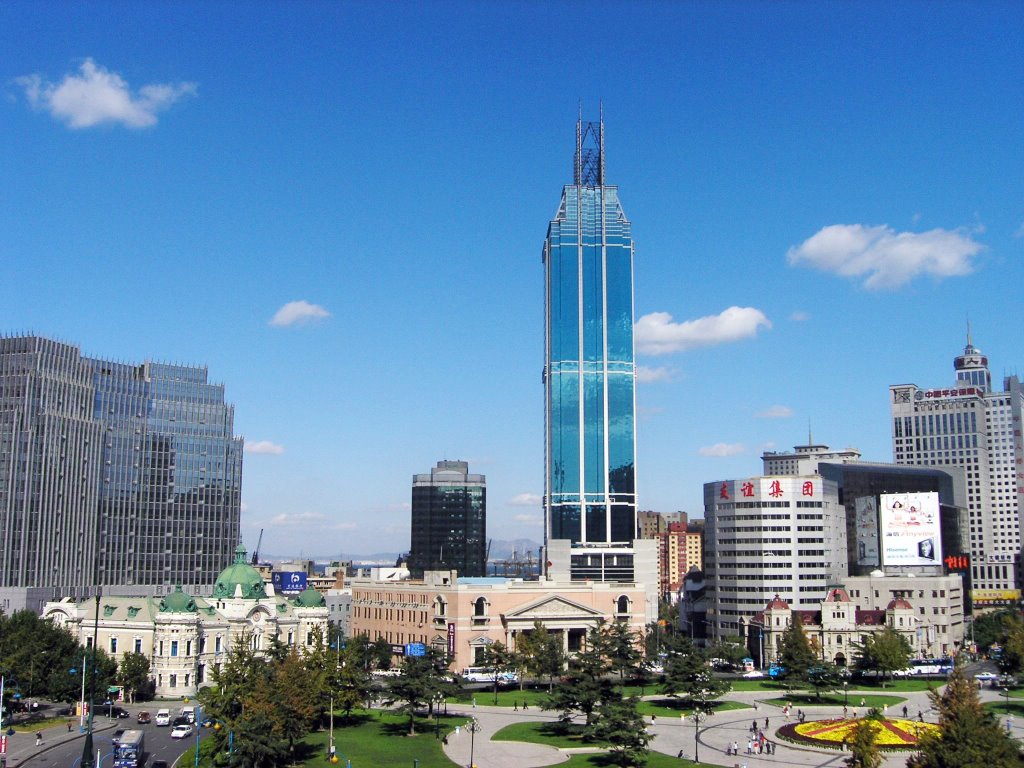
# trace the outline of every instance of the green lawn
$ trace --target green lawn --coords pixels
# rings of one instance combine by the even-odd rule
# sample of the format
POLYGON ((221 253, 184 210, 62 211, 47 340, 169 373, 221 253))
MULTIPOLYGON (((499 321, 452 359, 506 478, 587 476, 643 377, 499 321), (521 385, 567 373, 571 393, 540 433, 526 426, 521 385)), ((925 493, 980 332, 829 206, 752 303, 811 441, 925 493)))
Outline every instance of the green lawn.
MULTIPOLYGON (((421 768, 457 768, 456 764, 444 755, 441 741, 435 737, 434 721, 421 718, 416 719, 417 736, 408 737, 408 718, 391 712, 372 710, 355 712, 347 725, 336 716, 334 733, 339 765, 344 766, 346 760, 350 760, 354 768, 409 768, 417 759, 421 768)), ((329 736, 328 732, 321 731, 310 734, 302 741, 297 751, 295 764, 311 768, 325 768, 329 736)), ((440 720, 440 736, 444 736, 467 721, 464 716, 442 716, 440 720)), ((204 739, 202 744, 200 765, 205 768, 213 765, 207 747, 213 743, 204 739)), ((179 761, 178 765, 193 765, 195 760, 194 748, 188 750, 179 761)))
POLYGON ((584 725, 580 724, 571 724, 567 727, 560 723, 553 721, 513 723, 497 731, 491 738, 495 741, 515 741, 542 744, 558 748, 568 748, 586 746, 600 747, 600 743, 590 742, 584 742, 582 737, 584 725))
POLYGON ((865 678, 850 682, 849 692, 865 690, 879 690, 889 692, 912 692, 925 691, 931 688, 937 688, 946 684, 944 679, 931 680, 918 678, 900 678, 883 681, 872 678, 865 678))
MULTIPOLYGON (((524 702, 528 704, 530 709, 540 709, 543 702, 547 699, 549 694, 546 686, 539 688, 527 688, 521 691, 517 688, 507 689, 499 689, 496 704, 493 690, 483 690, 467 691, 448 698, 449 703, 456 703, 462 705, 471 705, 474 698, 479 706, 523 707, 524 702)), ((627 685, 622 688, 624 696, 637 696, 657 694, 660 690, 660 684, 644 686, 627 685)))
POLYGON ((1004 715, 1008 713, 1016 717, 1020 716, 1024 716, 1024 704, 1016 700, 1011 696, 1008 706, 1004 700, 987 702, 983 704, 984 709, 998 715, 1004 715))
MULTIPOLYGON (((768 679, 747 679, 746 678, 728 681, 732 684, 732 690, 737 691, 771 691, 776 692, 790 690, 784 683, 768 679)), ((794 689, 800 689, 805 686, 795 684, 794 689)))
MULTIPOLYGON (((692 703, 684 699, 664 697, 664 698, 645 700, 639 701, 638 711, 647 717, 651 715, 677 718, 682 714, 689 715, 692 711, 692 703)), ((709 703, 713 705, 713 712, 750 708, 750 705, 735 701, 719 700, 709 703)))
POLYGON ((767 699, 762 702, 783 708, 789 701, 795 706, 801 707, 816 706, 831 706, 842 707, 846 702, 851 710, 855 708, 860 709, 874 707, 881 709, 885 706, 893 707, 905 701, 905 697, 869 693, 862 696, 858 691, 857 695, 851 694, 845 699, 843 693, 822 693, 819 698, 812 692, 799 692, 786 697, 767 699), (862 706, 861 700, 865 702, 862 706))

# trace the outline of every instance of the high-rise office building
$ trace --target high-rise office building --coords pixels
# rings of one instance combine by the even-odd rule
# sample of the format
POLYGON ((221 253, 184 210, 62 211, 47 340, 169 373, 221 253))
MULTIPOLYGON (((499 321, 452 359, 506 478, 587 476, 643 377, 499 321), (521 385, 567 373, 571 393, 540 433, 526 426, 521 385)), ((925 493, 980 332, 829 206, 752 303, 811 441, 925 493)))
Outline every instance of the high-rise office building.
POLYGON ((1021 435, 1024 406, 1021 384, 1016 376, 1005 377, 1003 391, 993 391, 987 357, 973 345, 969 333, 966 347, 954 360, 955 381, 943 388, 923 389, 911 384, 890 386, 894 462, 898 464, 962 468, 965 473, 971 557, 972 597, 975 605, 1017 604, 1021 595, 1021 517, 1024 488, 1024 446, 1021 435))
POLYGON ((429 474, 413 475, 411 517, 411 546, 408 565, 413 578, 421 578, 426 570, 456 570, 461 577, 481 577, 486 575, 486 478, 482 475, 469 473, 468 463, 463 461, 439 461, 429 474))
MULTIPOLYGON (((545 536, 549 574, 575 580, 638 581, 636 565, 637 509, 635 479, 635 432, 633 313, 633 244, 630 224, 620 204, 617 187, 605 184, 604 123, 577 121, 573 184, 564 186, 556 216, 549 225, 542 256, 545 274, 545 536)), ((656 580, 656 564, 648 564, 656 580)))
POLYGON ((34 336, 0 338, 0 590, 45 590, 47 594, 84 595, 94 586, 124 588, 178 585, 209 586, 228 564, 239 541, 242 440, 233 436, 233 406, 225 403, 223 385, 208 383, 206 368, 152 363, 130 364, 83 357, 76 346, 34 336))

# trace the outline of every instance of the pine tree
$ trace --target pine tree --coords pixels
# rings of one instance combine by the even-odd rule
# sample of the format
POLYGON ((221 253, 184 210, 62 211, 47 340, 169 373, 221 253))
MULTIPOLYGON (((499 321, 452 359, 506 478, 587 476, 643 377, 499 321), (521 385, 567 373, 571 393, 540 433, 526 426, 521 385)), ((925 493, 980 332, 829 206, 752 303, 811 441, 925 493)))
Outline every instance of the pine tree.
POLYGON ((875 742, 876 731, 880 726, 875 719, 866 718, 860 720, 847 738, 846 743, 851 752, 850 756, 845 759, 844 763, 847 768, 880 768, 883 758, 875 742))
POLYGON ((1017 746, 1011 737, 1005 732, 992 714, 982 708, 975 685, 967 676, 962 666, 957 665, 942 692, 932 691, 929 695, 939 715, 940 734, 925 734, 919 742, 919 752, 906 761, 908 768, 1010 768, 1024 765, 1017 746))
POLYGON ((819 663, 819 659, 815 656, 803 627, 800 614, 793 612, 790 624, 786 627, 781 636, 778 651, 778 660, 784 671, 781 676, 786 681, 806 681, 809 669, 819 663))
POLYGON ((598 708, 593 722, 587 730, 588 739, 609 744, 608 758, 610 763, 621 768, 632 768, 645 765, 648 753, 648 744, 653 737, 647 732, 642 716, 638 710, 638 701, 636 697, 625 698, 617 691, 605 699, 598 708))

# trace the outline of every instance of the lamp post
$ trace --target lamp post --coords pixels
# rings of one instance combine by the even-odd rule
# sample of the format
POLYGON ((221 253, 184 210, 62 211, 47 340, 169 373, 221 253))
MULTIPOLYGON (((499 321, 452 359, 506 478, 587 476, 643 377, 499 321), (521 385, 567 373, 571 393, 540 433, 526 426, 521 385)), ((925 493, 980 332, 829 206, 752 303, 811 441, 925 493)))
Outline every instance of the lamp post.
POLYGON ((703 712, 695 704, 695 707, 692 716, 695 728, 694 735, 694 746, 695 748, 694 761, 699 763, 699 725, 701 721, 705 716, 703 712))
POLYGON ((334 715, 334 697, 332 692, 330 699, 330 725, 328 751, 328 758, 329 760, 334 756, 335 750, 333 730, 334 731, 333 725, 334 715))
POLYGON ((844 711, 848 705, 848 685, 849 685, 848 681, 844 680, 843 684, 844 692, 844 711))
POLYGON ((471 735, 471 741, 470 764, 469 768, 476 768, 474 761, 475 743, 475 733, 481 730, 480 724, 476 718, 472 718, 466 726, 471 735))
POLYGON ((201 708, 197 700, 197 705, 195 708, 195 732, 196 736, 195 749, 195 764, 196 768, 199 766, 200 746, 200 742, 201 738, 200 734, 202 721, 201 708))
POLYGON ((90 706, 81 760, 79 768, 95 768, 98 761, 94 760, 93 751, 93 730, 94 708, 92 704, 95 700, 96 668, 96 657, 98 641, 98 623, 101 591, 97 589, 95 601, 94 633, 92 647, 92 664, 90 668, 90 706))

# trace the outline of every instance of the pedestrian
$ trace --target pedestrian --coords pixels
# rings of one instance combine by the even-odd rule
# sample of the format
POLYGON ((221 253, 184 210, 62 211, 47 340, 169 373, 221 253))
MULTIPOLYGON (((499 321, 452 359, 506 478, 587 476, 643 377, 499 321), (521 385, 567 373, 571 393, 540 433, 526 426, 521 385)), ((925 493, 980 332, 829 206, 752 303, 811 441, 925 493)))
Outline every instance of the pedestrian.
POLYGON ((70 733, 72 729, 72 720, 69 719, 66 724, 67 726, 67 731, 70 733))
POLYGON ((752 740, 748 737, 747 744, 747 753, 748 755, 753 754, 753 744, 752 740))
POLYGON ((755 701, 753 703, 753 708, 756 713, 758 709, 758 703, 759 702, 755 701))
POLYGON ((903 705, 902 710, 903 717, 905 720, 908 716, 908 709, 907 705, 903 705))
POLYGON ((853 711, 853 719, 857 719, 857 710, 856 707, 853 711))
POLYGON ((921 722, 923 722, 923 713, 919 708, 918 716, 918 720, 921 722))
POLYGON ((845 705, 843 708, 843 719, 846 719, 848 716, 848 709, 845 705))
POLYGON ((655 724, 656 720, 656 715, 654 714, 651 715, 651 720, 652 726, 655 724))
POLYGON ((763 754, 764 748, 764 742, 763 740, 759 740, 758 745, 758 754, 763 754))
POLYGON ((523 708, 522 708, 524 711, 528 709, 528 703, 525 699, 524 701, 523 708))
POLYGON ((43 732, 39 731, 36 734, 36 739, 35 746, 40 746, 42 743, 42 733, 43 732))
POLYGON ((887 703, 885 704, 883 704, 883 716, 887 717, 887 703))
POLYGON ((681 748, 677 754, 677 758, 682 759, 684 758, 684 750, 682 749, 681 748))
POLYGON ((766 715, 764 726, 764 728, 767 730, 769 727, 769 719, 766 715))
POLYGON ((752 721, 752 722, 750 730, 752 734, 757 732, 757 722, 756 720, 752 721))
POLYGON ((801 724, 805 721, 805 715, 802 710, 798 710, 798 719, 801 724))
POLYGON ((859 705, 860 706, 862 707, 865 706, 865 699, 862 697, 861 697, 859 705))
POLYGON ((475 708, 477 707, 476 697, 473 697, 472 702, 472 707, 475 708))
POLYGON ((680 713, 680 721, 681 725, 685 725, 685 713, 680 713))
POLYGON ((517 700, 514 700, 514 711, 518 711, 519 709, 517 700))

